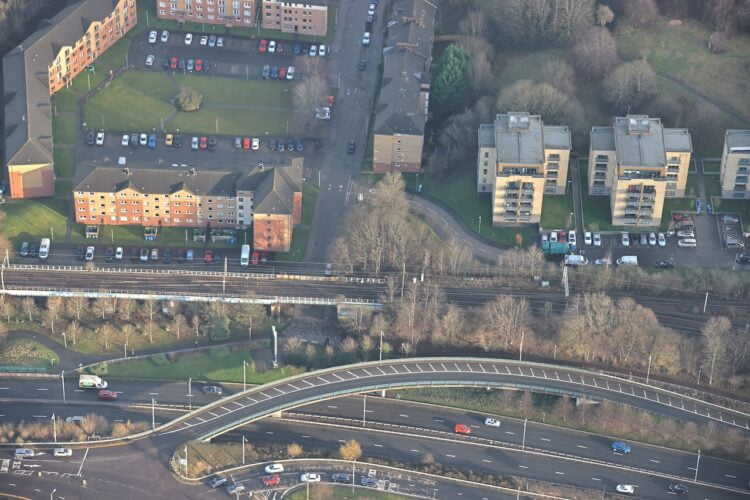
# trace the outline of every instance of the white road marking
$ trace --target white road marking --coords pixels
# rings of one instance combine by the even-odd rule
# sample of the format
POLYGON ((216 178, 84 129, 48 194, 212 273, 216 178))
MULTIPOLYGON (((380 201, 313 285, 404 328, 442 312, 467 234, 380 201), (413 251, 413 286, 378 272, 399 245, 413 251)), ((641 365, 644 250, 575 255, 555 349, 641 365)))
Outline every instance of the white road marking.
POLYGON ((44 388, 38 388, 35 390, 40 391, 47 391, 50 389, 44 388))
POLYGON ((374 447, 381 447, 382 449, 383 445, 381 444, 373 444, 374 447))
POLYGON ((409 418, 409 415, 403 414, 399 414, 400 417, 409 418))
POLYGON ((539 438, 543 441, 548 441, 546 442, 552 441, 548 438, 547 438, 541 437, 543 438, 539 438))
POLYGON ((153 396, 154 395, 159 395, 159 393, 148 393, 148 394, 153 396))
POLYGON ((444 422, 444 420, 442 419, 435 418, 434 421, 439 422, 444 422))
POLYGON ((272 435, 275 433, 272 431, 266 431, 266 434, 272 435))
POLYGON ((33 418, 45 418, 48 416, 44 415, 33 415, 33 418))
POLYGON ((328 408, 336 409, 339 407, 332 405, 328 405, 328 408))
POLYGON ((728 474, 725 474, 725 477, 736 479, 736 476, 728 474))
POLYGON ((450 454, 446 454, 446 457, 455 458, 455 455, 450 454))
POLYGON ((411 449, 410 451, 419 453, 418 452, 420 451, 417 449, 411 449))
POLYGON ((11 388, 7 387, 0 387, 0 390, 8 390, 11 388))
POLYGON ((486 459, 481 460, 486 463, 491 463, 491 461, 486 459))
POLYGON ((343 443, 347 442, 346 441, 342 439, 339 439, 338 442, 343 443))
POLYGON ((528 469, 528 467, 523 465, 519 465, 519 469, 520 468, 528 469))
POLYGON ((587 446, 579 445, 577 445, 578 448, 587 449, 587 446))
POLYGON ((556 471, 555 474, 561 475, 565 475, 565 473, 563 472, 556 471))
POLYGON ((656 463, 660 463, 660 461, 659 460, 649 459, 650 462, 656 463))
POLYGON ((514 435, 515 433, 511 431, 505 431, 505 433, 510 435, 514 435))
POLYGON ((601 481, 601 478, 593 477, 592 480, 597 481, 601 481))
POLYGON ((89 448, 86 448, 86 450, 84 456, 82 460, 78 471, 77 476, 81 476, 81 472, 89 451, 89 448))

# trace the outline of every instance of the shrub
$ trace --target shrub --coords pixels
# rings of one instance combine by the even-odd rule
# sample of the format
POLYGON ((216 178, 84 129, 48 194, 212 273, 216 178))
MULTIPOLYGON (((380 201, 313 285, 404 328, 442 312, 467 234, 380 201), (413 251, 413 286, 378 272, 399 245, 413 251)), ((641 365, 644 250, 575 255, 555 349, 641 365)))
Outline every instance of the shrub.
POLYGON ((168 364, 169 362, 166 355, 163 353, 160 353, 149 356, 150 361, 155 365, 158 366, 162 366, 168 364))
POLYGON ((99 376, 106 376, 108 373, 108 367, 107 363, 97 363, 99 364, 92 365, 88 370, 91 374, 99 376))
POLYGON ((186 112, 195 111, 199 109, 202 102, 202 95, 193 89, 186 87, 182 87, 175 99, 175 103, 179 109, 186 112))
POLYGON ((213 346, 209 347, 209 354, 212 358, 219 359, 228 357, 231 353, 228 347, 223 345, 221 346, 213 346))
POLYGON ((231 333, 229 327, 229 319, 225 316, 217 316, 212 319, 209 336, 212 341, 220 341, 229 339, 231 333))

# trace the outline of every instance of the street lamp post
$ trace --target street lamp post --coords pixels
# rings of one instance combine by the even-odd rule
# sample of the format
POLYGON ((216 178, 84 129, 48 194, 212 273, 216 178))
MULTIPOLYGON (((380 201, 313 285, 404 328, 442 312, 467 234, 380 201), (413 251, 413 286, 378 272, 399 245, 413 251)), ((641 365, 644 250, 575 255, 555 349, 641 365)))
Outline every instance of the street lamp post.
POLYGON ((246 389, 246 367, 247 363, 246 360, 243 360, 243 391, 247 390, 246 389))
POLYGON ((519 349, 519 361, 522 361, 523 344, 524 342, 525 332, 526 331, 522 330, 522 334, 519 349))
POLYGON ((527 424, 527 420, 525 417, 524 422, 523 430, 522 445, 522 450, 525 450, 525 441, 527 424))
POLYGON ((152 398, 152 429, 155 429, 155 400, 156 399, 152 398))
POLYGON ((245 465, 245 444, 246 440, 244 435, 242 435, 242 464, 245 465))
POLYGON ((648 360, 648 366, 647 371, 646 384, 650 383, 649 382, 650 376, 650 371, 652 359, 652 355, 650 353, 648 360))
POLYGON ((366 400, 367 394, 364 394, 363 401, 363 409, 362 426, 365 427, 366 423, 366 400))
POLYGON ((189 408, 191 411, 192 409, 192 394, 191 390, 192 382, 192 378, 189 378, 188 387, 189 408))
POLYGON ((57 443, 56 426, 56 420, 55 415, 53 412, 51 419, 52 417, 53 429, 53 438, 55 443, 57 443))
POLYGON ((695 470, 694 481, 697 481, 699 465, 700 461, 700 457, 701 453, 700 449, 698 450, 696 466, 695 470))
POLYGON ((383 342, 383 332, 381 329, 380 334, 380 338, 379 357, 379 362, 383 363, 382 362, 382 358, 383 342))
POLYGON ((65 388, 64 377, 64 371, 65 370, 61 371, 61 379, 62 387, 63 401, 66 402, 65 388))
POLYGON ((482 235, 481 234, 481 223, 482 219, 481 215, 479 216, 478 217, 478 234, 482 235))
POLYGON ((66 334, 67 333, 63 332, 62 333, 64 340, 64 346, 66 350, 67 348, 67 341, 66 334))

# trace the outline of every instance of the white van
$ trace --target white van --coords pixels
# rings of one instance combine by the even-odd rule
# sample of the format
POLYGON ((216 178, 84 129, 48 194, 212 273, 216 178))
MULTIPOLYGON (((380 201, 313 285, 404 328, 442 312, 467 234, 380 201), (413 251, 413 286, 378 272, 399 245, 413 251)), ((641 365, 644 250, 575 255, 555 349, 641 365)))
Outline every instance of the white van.
POLYGON ((43 260, 48 258, 49 254, 50 245, 51 243, 49 238, 43 238, 41 241, 39 251, 39 258, 43 260))
POLYGON ((244 244, 241 248, 241 253, 240 264, 242 267, 246 267, 249 265, 250 259, 250 246, 246 244, 244 244))
POLYGON ((25 448, 19 448, 15 450, 15 458, 19 459, 24 458, 32 458, 35 456, 35 452, 33 450, 25 448))
POLYGON ((618 258, 616 262, 618 266, 638 266, 638 260, 637 256, 623 256, 619 258, 618 258))

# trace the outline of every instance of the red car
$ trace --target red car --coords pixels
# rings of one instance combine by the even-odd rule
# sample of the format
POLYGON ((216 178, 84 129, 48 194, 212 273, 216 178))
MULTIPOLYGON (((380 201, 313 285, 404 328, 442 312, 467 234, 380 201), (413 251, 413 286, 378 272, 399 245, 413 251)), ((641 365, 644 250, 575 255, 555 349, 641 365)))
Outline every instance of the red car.
POLYGON ((208 140, 207 137, 204 136, 200 138, 199 147, 200 149, 204 149, 204 151, 207 147, 208 140))
POLYGON ((109 390, 100 390, 98 393, 98 399, 103 400, 113 401, 118 399, 117 393, 109 390))
POLYGON ((252 265, 256 265, 259 263, 260 259, 260 252, 255 251, 255 252, 252 253, 251 258, 251 263, 252 265))
POLYGON ((251 139, 246 137, 246 138, 243 139, 243 141, 242 145, 243 149, 248 150, 251 148, 251 139))
POLYGON ((267 51, 268 45, 268 40, 264 39, 261 39, 259 43, 259 49, 258 47, 259 52, 263 53, 267 51))
POLYGON ((287 69, 286 67, 280 67, 279 69, 279 73, 278 77, 281 81, 281 79, 286 79, 287 69))
POLYGON ((177 69, 178 64, 178 60, 176 57, 172 57, 171 59, 170 57, 170 69, 175 70, 177 69))
POLYGON ((280 484, 281 479, 280 475, 276 474, 273 475, 265 476, 261 478, 264 485, 267 486, 276 486, 280 484))
POLYGON ((688 221, 692 220, 692 216, 689 214, 675 213, 673 216, 674 221, 688 221))
POLYGON ((195 71, 199 72, 202 71, 203 71, 203 63, 202 59, 197 59, 195 62, 195 71))
POLYGON ((471 434, 471 430, 470 426, 463 424, 456 424, 454 430, 455 433, 467 435, 471 434))
POLYGON ((205 250, 203 259, 205 263, 209 264, 212 263, 213 259, 213 254, 212 250, 205 250))

